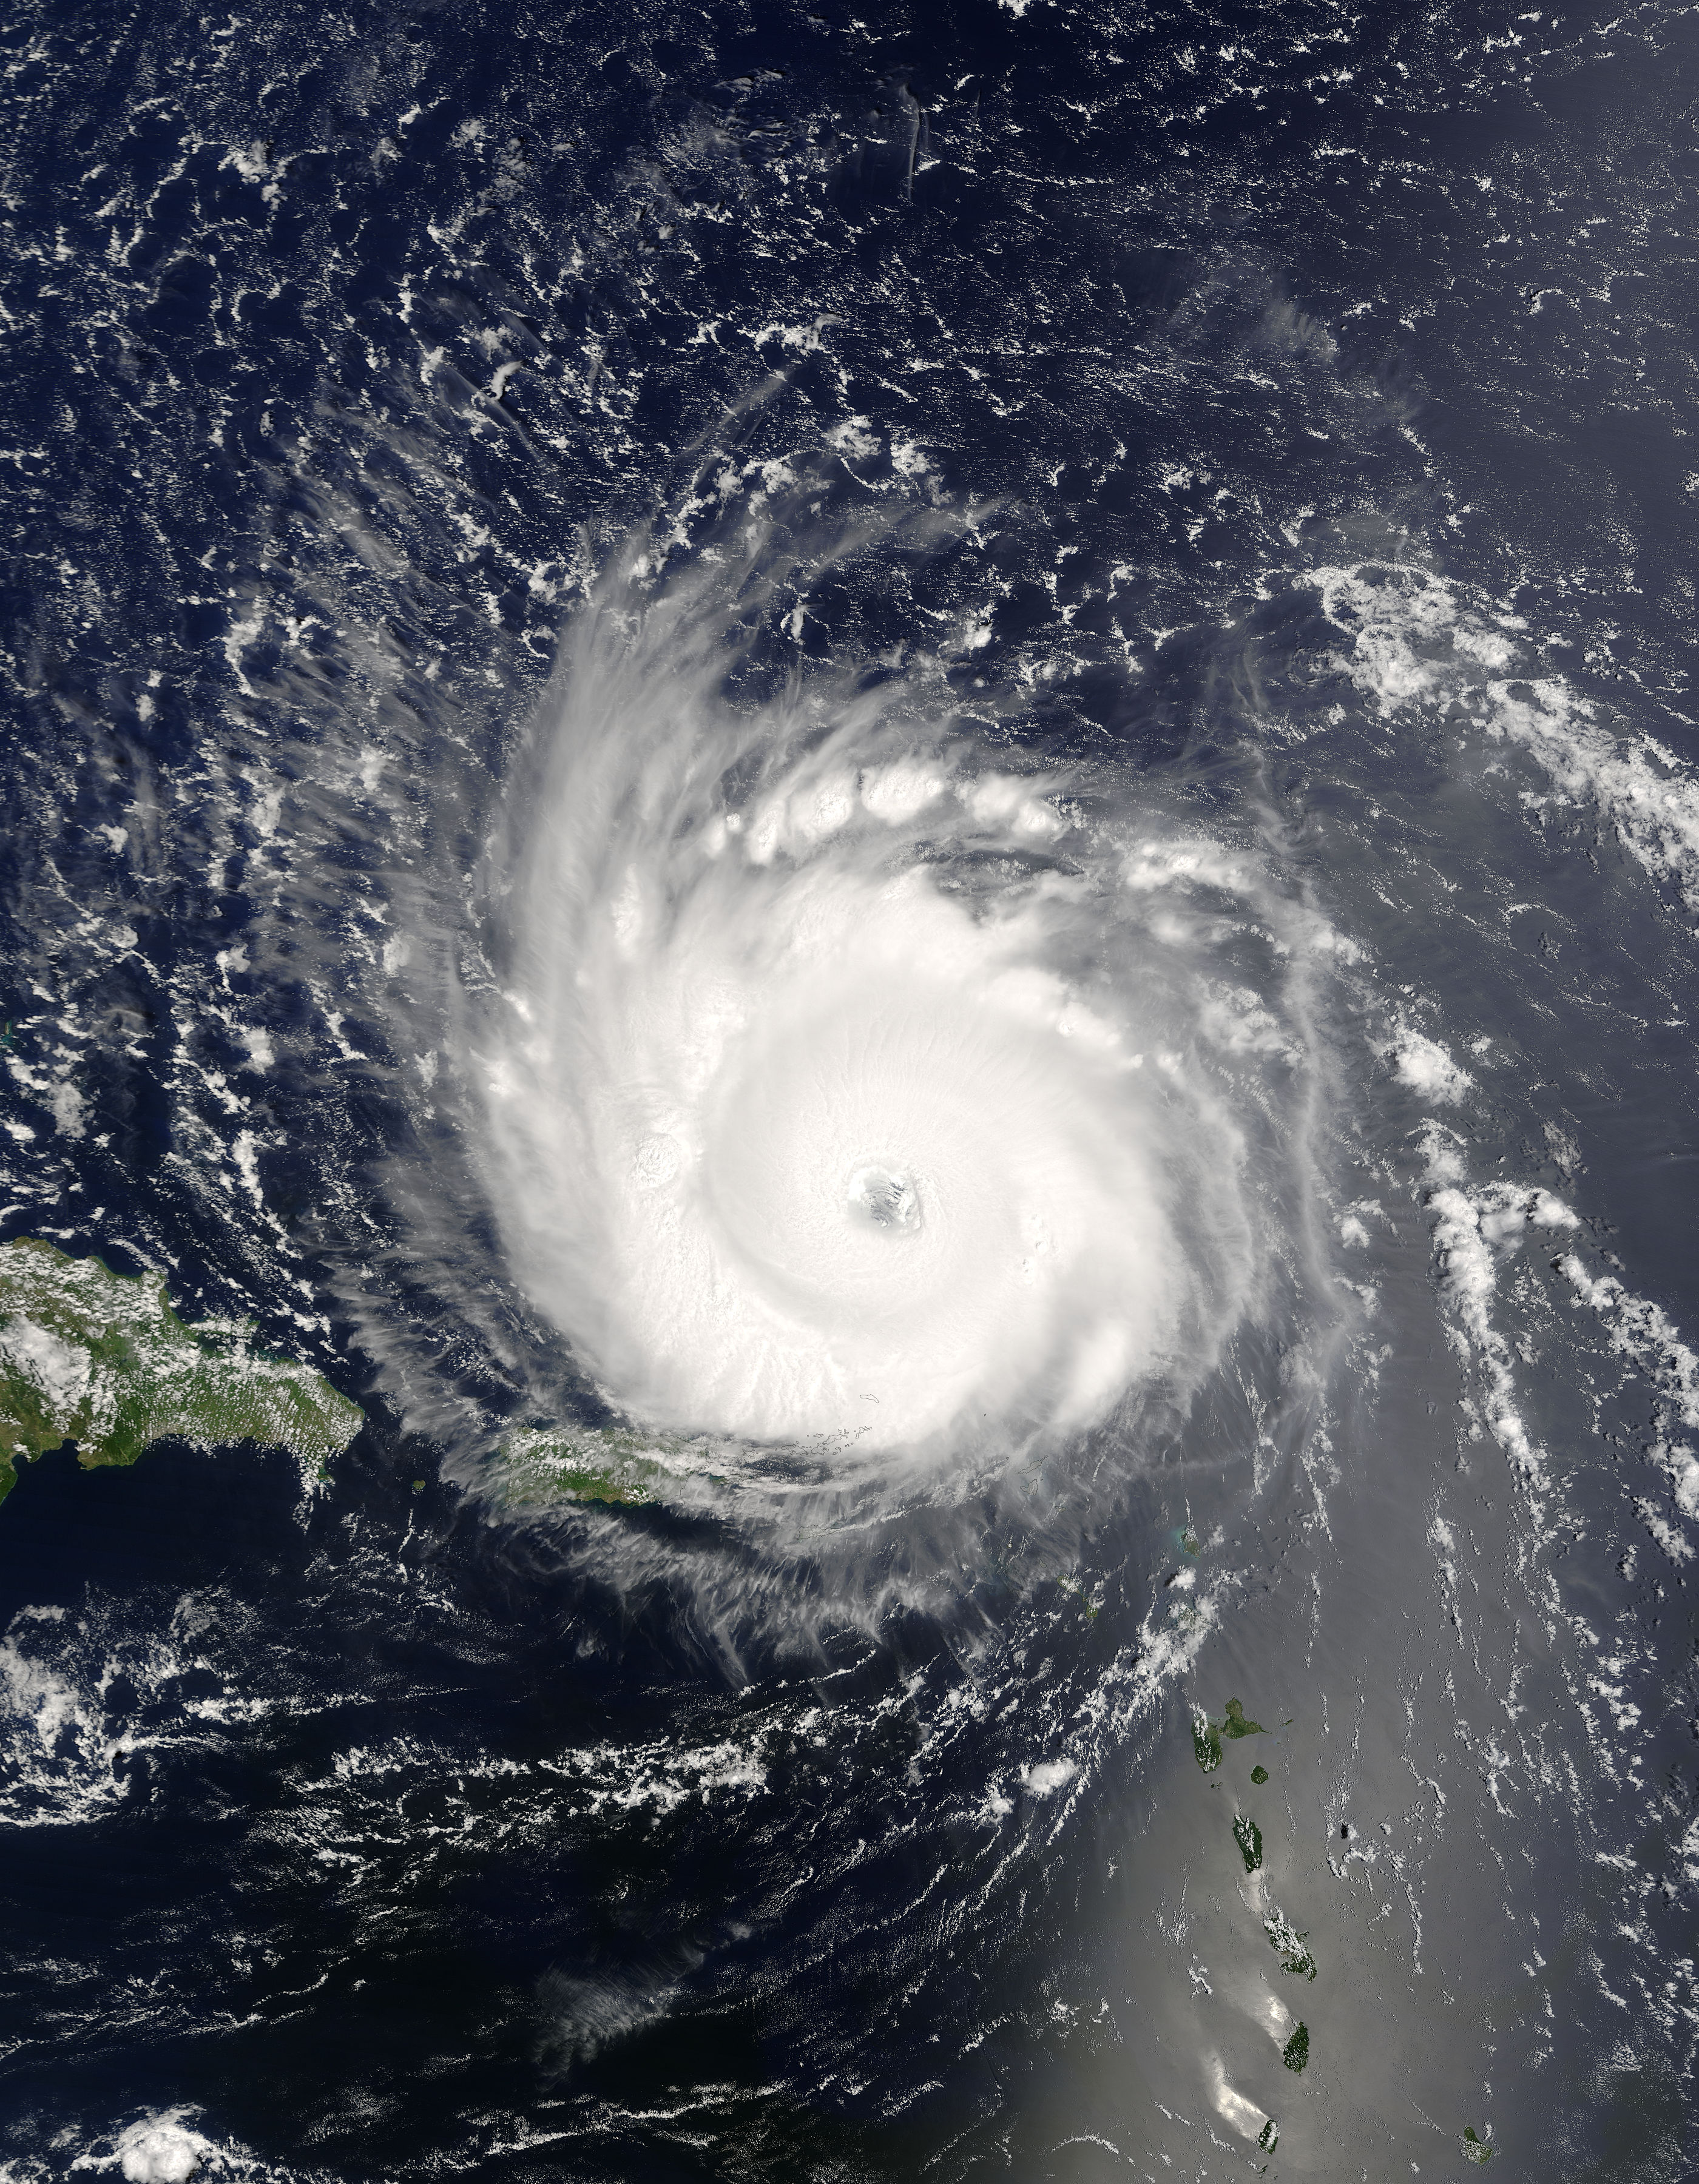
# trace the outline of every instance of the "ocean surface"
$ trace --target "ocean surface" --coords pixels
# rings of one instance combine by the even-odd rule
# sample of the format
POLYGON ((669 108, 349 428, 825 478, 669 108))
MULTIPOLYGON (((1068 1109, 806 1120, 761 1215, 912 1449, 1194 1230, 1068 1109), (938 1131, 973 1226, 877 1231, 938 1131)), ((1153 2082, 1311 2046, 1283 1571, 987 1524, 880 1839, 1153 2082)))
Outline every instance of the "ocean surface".
POLYGON ((43 1458, 0 1510, 0 2176, 774 2183, 1424 2177, 1667 2184, 1698 2176, 1699 733, 1692 683, 1699 531, 1699 20, 1690 7, 894 4, 178 8, 22 7, 0 31, 0 468, 8 527, 0 639, 0 1231, 164 1275, 184 1318, 241 1313, 365 1407, 368 1428, 320 1484, 280 1452, 162 1446, 120 1473, 43 1458))

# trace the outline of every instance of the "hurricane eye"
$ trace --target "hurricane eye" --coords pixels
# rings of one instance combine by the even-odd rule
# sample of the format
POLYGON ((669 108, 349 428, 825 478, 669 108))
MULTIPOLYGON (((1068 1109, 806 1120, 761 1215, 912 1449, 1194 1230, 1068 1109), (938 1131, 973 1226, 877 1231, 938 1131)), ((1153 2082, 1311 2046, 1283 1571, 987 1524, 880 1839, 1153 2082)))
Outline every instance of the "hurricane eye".
POLYGON ((880 1166, 868 1166, 857 1169, 849 1180, 848 1203, 851 1214, 885 1231, 913 1232, 922 1227, 922 1213, 919 1195, 912 1178, 880 1166))

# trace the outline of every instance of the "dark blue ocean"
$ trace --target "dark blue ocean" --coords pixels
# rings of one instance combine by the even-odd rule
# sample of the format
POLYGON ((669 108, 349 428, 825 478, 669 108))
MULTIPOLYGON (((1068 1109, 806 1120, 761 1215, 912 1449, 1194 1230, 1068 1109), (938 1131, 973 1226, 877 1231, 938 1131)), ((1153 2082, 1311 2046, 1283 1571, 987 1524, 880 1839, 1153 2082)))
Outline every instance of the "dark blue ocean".
POLYGON ((1 30, 0 1233, 163 1276, 183 1318, 239 1314, 364 1407, 367 1428, 320 1482, 282 1451, 162 1444, 128 1471, 42 1457, 0 1508, 0 2177, 821 2184, 1228 2177, 1670 2184, 1699 2175, 1699 721, 1692 688, 1699 538, 1699 19, 1686 7, 945 4, 181 8, 25 5, 1 30), (515 1451, 567 1448, 626 1481, 625 1500, 516 1492, 515 1451))

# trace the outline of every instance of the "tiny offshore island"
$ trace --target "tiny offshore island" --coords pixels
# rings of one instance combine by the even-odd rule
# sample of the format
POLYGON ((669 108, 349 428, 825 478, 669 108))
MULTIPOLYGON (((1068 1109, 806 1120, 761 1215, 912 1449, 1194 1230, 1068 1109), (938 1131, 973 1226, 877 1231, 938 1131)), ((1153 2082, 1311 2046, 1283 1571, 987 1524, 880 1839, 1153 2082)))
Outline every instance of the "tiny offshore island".
POLYGON ((246 1442, 288 1451, 310 1478, 353 1441, 364 1423, 363 1412, 306 1365, 268 1356, 253 1347, 253 1322, 214 1319, 187 1326, 170 1308, 163 1277, 117 1274, 97 1258, 75 1259, 36 1240, 21 1240, 0 1246, 0 1500, 16 1485, 19 1463, 75 1442, 79 1463, 88 1468, 131 1465, 153 1443, 175 1439, 203 1449, 246 1442))

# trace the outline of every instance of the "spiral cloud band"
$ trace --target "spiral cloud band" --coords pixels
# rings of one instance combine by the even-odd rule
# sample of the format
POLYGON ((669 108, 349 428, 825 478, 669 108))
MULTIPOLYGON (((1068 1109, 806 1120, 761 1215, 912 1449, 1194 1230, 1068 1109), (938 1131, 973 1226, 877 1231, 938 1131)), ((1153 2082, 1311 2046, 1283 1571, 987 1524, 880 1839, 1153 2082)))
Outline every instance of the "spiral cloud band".
POLYGON ((526 811, 503 989, 482 1036, 496 1205, 517 1278, 619 1408, 649 1426, 809 1451, 837 1462, 1024 1445, 1089 1427, 1133 1390, 1189 1381, 1255 1296, 1261 1245, 1245 1171, 1260 1083, 1290 1059, 1290 1035, 1267 1000, 1284 956, 1247 913, 1243 861, 1200 839, 1086 812, 1067 781, 1012 771, 985 747, 875 690, 730 708, 688 641, 688 615, 660 601, 636 617, 604 615, 582 632, 526 811))

